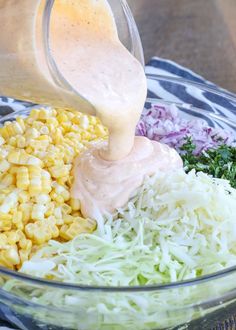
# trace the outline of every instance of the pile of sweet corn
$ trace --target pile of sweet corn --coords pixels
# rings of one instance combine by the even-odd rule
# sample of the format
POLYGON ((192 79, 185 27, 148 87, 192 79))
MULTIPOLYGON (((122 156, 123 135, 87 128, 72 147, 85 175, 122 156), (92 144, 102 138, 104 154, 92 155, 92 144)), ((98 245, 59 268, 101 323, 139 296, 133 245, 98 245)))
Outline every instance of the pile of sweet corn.
POLYGON ((24 261, 28 260, 34 250, 51 239, 55 239, 67 241, 72 239, 77 235, 83 232, 90 232, 95 229, 96 223, 89 219, 85 219, 81 217, 79 200, 71 199, 70 190, 73 180, 71 171, 74 158, 78 155, 88 146, 91 141, 96 141, 107 137, 107 131, 101 124, 97 118, 68 110, 42 109, 34 109, 27 118, 18 117, 14 122, 7 122, 0 129, 0 265, 13 269, 18 269, 24 261))

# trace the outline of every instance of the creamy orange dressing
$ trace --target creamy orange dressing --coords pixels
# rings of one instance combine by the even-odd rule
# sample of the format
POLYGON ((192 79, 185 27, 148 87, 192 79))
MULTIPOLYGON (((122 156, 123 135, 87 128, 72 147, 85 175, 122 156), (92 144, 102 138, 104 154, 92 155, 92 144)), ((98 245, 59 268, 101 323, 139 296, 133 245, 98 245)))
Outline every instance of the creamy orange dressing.
POLYGON ((134 145, 132 151, 128 156, 120 160, 114 161, 108 161, 101 158, 99 152, 101 144, 96 145, 92 148, 84 153, 82 156, 77 158, 74 166, 74 176, 75 180, 71 195, 81 200, 82 212, 84 216, 93 218, 98 211, 102 213, 111 212, 118 208, 123 206, 132 196, 134 192, 143 182, 145 176, 149 176, 154 174, 158 171, 168 171, 182 167, 182 161, 176 151, 166 145, 148 139, 144 137, 135 137, 134 145))

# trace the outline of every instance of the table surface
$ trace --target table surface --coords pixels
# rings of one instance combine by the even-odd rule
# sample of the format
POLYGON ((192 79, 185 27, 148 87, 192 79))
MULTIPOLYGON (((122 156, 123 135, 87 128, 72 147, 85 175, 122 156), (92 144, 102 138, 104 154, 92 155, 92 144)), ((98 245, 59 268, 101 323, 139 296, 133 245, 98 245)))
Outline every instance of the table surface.
POLYGON ((143 44, 146 63, 153 55, 173 60, 193 70, 219 85, 229 90, 236 92, 236 0, 131 0, 127 0, 134 14, 140 33, 143 44))

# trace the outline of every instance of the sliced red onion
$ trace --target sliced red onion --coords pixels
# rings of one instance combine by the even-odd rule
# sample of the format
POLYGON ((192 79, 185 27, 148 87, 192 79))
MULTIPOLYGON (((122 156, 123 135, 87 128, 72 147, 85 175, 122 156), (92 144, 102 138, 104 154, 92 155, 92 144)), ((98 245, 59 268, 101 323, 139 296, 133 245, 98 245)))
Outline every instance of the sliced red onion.
POLYGON ((233 132, 218 128, 209 127, 205 121, 201 119, 194 119, 190 120, 182 117, 179 110, 175 105, 165 106, 154 105, 149 109, 144 109, 140 120, 136 129, 136 135, 145 136, 152 140, 155 140, 169 145, 181 153, 181 148, 186 141, 186 137, 191 137, 193 142, 196 146, 195 154, 199 154, 203 151, 211 148, 215 148, 222 144, 235 145, 235 140, 233 132))

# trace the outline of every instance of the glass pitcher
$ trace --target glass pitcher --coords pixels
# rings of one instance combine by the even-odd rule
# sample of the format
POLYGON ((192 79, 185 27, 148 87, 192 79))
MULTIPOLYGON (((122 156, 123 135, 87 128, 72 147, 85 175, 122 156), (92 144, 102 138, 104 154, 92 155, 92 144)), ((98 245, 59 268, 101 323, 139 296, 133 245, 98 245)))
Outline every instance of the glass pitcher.
MULTIPOLYGON (((0 95, 2 95, 30 102, 58 107, 75 108, 79 97, 81 106, 80 111, 86 112, 90 114, 95 114, 94 107, 75 91, 62 75, 50 50, 50 46, 52 14, 55 5, 58 1, 62 3, 66 6, 70 6, 71 1, 59 0, 0 0, 0 18, 2 29, 0 36, 0 95)), ((131 12, 125 0, 107 0, 110 6, 114 15, 120 40, 129 51, 143 64, 143 51, 138 31, 131 12)))

